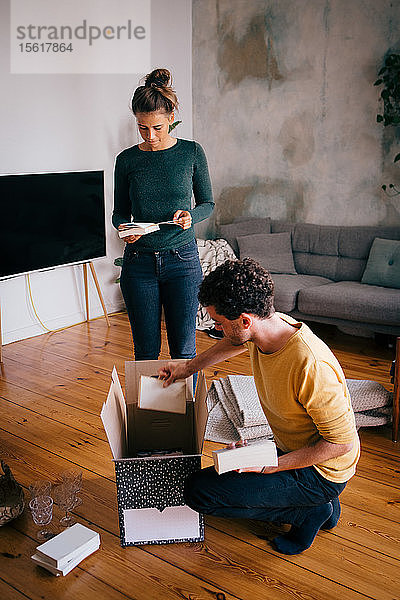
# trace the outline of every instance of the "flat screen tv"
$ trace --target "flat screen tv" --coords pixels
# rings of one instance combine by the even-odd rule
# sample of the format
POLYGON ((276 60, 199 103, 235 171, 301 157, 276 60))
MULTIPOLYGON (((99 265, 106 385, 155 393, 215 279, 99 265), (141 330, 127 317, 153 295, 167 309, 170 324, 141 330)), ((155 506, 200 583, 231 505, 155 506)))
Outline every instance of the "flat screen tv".
POLYGON ((84 262, 106 255, 104 186, 104 171, 78 171, 29 174, 0 175, 0 279, 35 271, 84 262))

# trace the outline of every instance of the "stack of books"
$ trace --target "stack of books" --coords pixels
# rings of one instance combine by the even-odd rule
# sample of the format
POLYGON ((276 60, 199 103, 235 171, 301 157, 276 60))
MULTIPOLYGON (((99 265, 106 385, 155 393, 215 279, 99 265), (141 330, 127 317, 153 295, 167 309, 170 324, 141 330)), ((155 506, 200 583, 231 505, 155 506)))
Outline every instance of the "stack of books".
POLYGON ((100 537, 98 533, 78 523, 77 523, 36 548, 35 554, 31 557, 34 562, 57 576, 66 575, 85 558, 98 549, 100 545, 100 537))
POLYGON ((264 441, 233 448, 225 448, 213 451, 214 467, 219 474, 234 470, 255 467, 260 468, 264 466, 278 466, 278 460, 276 446, 273 441, 264 441))

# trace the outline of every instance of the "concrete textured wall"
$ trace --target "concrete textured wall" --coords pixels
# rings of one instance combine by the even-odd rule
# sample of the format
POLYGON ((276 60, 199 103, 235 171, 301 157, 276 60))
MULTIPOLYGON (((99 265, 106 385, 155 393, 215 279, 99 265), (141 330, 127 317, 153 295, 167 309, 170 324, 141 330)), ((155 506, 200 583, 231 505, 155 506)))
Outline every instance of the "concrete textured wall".
POLYGON ((399 150, 398 131, 387 132, 376 120, 379 104, 379 89, 373 86, 386 51, 399 51, 400 4, 397 0, 250 0, 193 0, 193 104, 194 136, 205 148, 209 162, 217 207, 208 224, 199 227, 197 236, 212 236, 218 223, 226 223, 239 216, 264 216, 322 224, 366 225, 400 223, 400 197, 388 198, 381 189, 381 184, 399 181, 399 167, 391 162, 399 150))

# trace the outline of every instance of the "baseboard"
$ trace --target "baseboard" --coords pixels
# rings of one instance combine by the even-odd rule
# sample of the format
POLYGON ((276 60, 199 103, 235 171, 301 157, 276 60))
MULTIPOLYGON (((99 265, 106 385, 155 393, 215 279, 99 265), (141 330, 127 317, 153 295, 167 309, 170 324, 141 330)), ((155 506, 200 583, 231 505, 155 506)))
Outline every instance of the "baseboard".
MULTIPOLYGON (((2 345, 4 346, 10 343, 41 335, 49 332, 38 322, 34 322, 26 326, 5 331, 3 322, 2 337, 2 345)), ((55 318, 43 320, 44 325, 51 331, 81 323, 86 320, 86 316, 84 312, 77 312, 68 314, 55 318)), ((122 302, 113 304, 107 306, 107 313, 110 314, 126 310, 123 302, 122 302)), ((91 319, 104 316, 101 306, 91 308, 90 317, 91 319)))

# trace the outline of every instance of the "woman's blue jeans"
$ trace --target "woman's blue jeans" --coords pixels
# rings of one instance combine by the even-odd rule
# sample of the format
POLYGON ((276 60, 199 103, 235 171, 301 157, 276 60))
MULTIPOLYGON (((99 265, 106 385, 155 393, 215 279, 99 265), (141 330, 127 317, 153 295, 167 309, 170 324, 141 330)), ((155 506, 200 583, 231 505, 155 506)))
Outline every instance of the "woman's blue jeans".
POLYGON ((164 312, 169 349, 171 358, 192 358, 196 355, 195 338, 195 324, 198 307, 198 291, 202 276, 196 241, 192 241, 177 249, 156 252, 136 251, 135 244, 126 244, 124 255, 120 283, 131 326, 134 344, 135 360, 155 360, 159 357, 161 346, 161 309, 164 308, 164 312))
POLYGON ((186 480, 184 494, 186 503, 197 512, 228 518, 240 518, 290 524, 300 527, 306 517, 310 515, 315 507, 329 502, 338 496, 343 490, 346 484, 330 482, 321 476, 313 467, 309 467, 267 474, 249 472, 241 473, 234 471, 218 475, 213 466, 191 474, 186 480))

